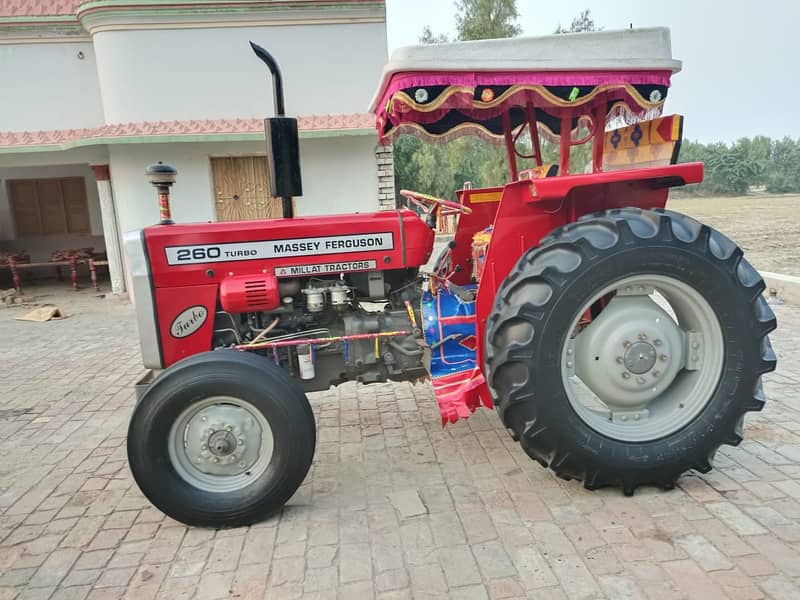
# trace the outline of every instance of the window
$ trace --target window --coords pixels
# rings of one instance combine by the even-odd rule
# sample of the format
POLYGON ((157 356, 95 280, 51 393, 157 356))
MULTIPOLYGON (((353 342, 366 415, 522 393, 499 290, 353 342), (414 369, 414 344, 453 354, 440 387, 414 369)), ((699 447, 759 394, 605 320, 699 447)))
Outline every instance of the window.
POLYGON ((64 178, 11 180, 7 181, 7 190, 16 230, 17 236, 62 234, 67 233, 90 233, 90 221, 84 177, 70 177, 64 178))

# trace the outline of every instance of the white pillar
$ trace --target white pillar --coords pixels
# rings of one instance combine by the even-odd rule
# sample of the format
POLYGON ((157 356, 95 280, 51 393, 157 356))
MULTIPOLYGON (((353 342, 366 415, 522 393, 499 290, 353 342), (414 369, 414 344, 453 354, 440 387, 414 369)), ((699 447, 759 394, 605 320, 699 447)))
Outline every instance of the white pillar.
POLYGON ((111 286, 112 294, 121 294, 125 292, 125 284, 124 271, 113 194, 110 177, 109 165, 92 165, 91 167, 94 173, 97 183, 102 220, 111 286))

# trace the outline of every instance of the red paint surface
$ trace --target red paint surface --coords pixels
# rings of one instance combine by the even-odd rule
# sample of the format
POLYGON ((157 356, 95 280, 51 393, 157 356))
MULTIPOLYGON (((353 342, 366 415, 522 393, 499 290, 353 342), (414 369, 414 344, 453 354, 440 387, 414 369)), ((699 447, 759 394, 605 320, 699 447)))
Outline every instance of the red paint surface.
POLYGON ((220 286, 226 279, 238 280, 242 277, 257 275, 272 276, 276 267, 355 261, 375 261, 377 270, 417 268, 426 263, 431 254, 434 232, 411 211, 404 209, 399 211, 238 222, 156 225, 145 229, 145 238, 154 286, 160 336, 165 367, 187 356, 210 349, 214 318, 220 286), (251 242, 342 235, 353 235, 392 232, 394 249, 388 250, 350 252, 280 258, 168 265, 166 247, 251 242), (170 327, 177 315, 187 308, 196 305, 204 306, 208 312, 207 322, 197 331, 184 339, 170 336, 170 327))

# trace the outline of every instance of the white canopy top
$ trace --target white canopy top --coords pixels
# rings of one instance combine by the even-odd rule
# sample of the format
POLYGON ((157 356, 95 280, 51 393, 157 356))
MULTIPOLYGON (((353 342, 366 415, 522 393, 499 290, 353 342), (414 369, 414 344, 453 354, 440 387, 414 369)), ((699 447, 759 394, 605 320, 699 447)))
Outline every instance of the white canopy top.
POLYGON ((395 50, 383 71, 379 87, 368 108, 372 113, 392 77, 395 73, 426 71, 462 71, 466 72, 487 71, 507 72, 512 71, 670 71, 675 74, 681 70, 681 62, 672 58, 669 28, 660 27, 527 37, 409 46, 395 50))

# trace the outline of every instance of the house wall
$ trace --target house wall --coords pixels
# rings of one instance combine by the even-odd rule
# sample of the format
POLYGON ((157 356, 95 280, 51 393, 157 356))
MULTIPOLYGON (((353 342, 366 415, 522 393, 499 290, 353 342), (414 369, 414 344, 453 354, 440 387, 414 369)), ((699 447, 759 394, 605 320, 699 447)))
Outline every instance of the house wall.
MULTIPOLYGON (((158 221, 158 207, 155 192, 146 181, 144 174, 147 165, 160 161, 174 166, 178 171, 177 181, 171 192, 171 204, 173 219, 179 222, 216 221, 210 160, 211 156, 231 156, 264 155, 264 144, 259 142, 231 142, 227 143, 186 143, 115 145, 109 147, 111 174, 120 227, 123 232, 153 224, 158 221)), ((360 212, 377 210, 378 187, 375 152, 377 139, 372 135, 303 139, 300 145, 304 195, 296 200, 296 215, 303 215, 360 212)))
POLYGON ((86 247, 92 247, 99 252, 105 250, 99 201, 96 182, 89 165, 85 164, 49 165, 6 167, 0 167, 0 247, 26 251, 34 262, 49 260, 53 250, 86 247), (69 177, 72 176, 83 176, 86 186, 87 199, 90 216, 91 230, 90 234, 63 234, 19 237, 15 234, 13 221, 6 182, 10 179, 69 177))
POLYGON ((72 43, 18 44, 0 44, 0 131, 30 131, 95 127, 103 123, 103 115, 94 50, 91 42, 72 43), (83 60, 78 57, 78 53, 83 53, 83 60))
POLYGON ((272 83, 266 66, 254 56, 247 42, 252 40, 269 50, 277 60, 283 73, 287 113, 297 115, 361 113, 365 111, 387 58, 386 23, 359 23, 218 28, 102 31, 93 35, 106 122, 111 123, 169 120, 264 117, 272 113, 272 83))

